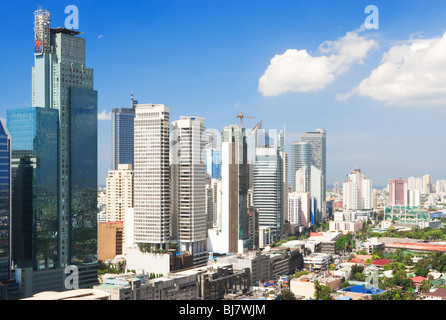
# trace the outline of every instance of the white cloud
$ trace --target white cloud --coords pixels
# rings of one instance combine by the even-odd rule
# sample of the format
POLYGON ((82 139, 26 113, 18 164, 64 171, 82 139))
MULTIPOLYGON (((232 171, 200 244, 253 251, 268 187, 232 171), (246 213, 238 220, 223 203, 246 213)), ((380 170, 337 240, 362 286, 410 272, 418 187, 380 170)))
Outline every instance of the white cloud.
POLYGON ((103 121, 108 121, 112 119, 112 112, 107 113, 106 110, 103 110, 102 112, 98 114, 98 120, 103 121))
POLYGON ((390 105, 405 106, 436 106, 446 104, 446 32, 442 37, 430 39, 413 39, 403 44, 394 45, 389 51, 384 54, 380 65, 372 71, 368 78, 364 80, 356 87, 346 94, 337 96, 339 100, 344 100, 356 95, 369 97, 376 100, 385 102, 390 105))
POLYGON ((98 36, 98 40, 100 40, 101 39, 105 37, 103 36, 105 35, 101 34, 98 36))
POLYGON ((274 56, 269 66, 259 81, 259 91, 265 96, 276 96, 288 92, 305 92, 322 90, 329 84, 335 81, 336 77, 348 71, 353 64, 362 64, 364 59, 372 49, 378 46, 376 42, 372 39, 368 39, 359 35, 363 28, 350 32, 343 37, 335 41, 326 41, 320 45, 319 50, 324 55, 318 56, 312 56, 305 50, 289 49, 283 54, 274 56))

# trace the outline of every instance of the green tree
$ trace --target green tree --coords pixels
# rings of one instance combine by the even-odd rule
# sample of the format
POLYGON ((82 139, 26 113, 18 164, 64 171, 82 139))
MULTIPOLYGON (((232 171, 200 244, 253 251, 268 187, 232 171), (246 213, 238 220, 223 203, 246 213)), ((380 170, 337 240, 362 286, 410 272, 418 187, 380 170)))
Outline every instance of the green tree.
POLYGON ((431 284, 430 281, 426 280, 423 280, 421 283, 421 284, 420 288, 421 292, 425 293, 429 292, 431 288, 431 284))
POLYGON ((414 267, 414 273, 418 276, 426 277, 429 272, 429 263, 430 263, 429 259, 425 258, 417 262, 414 267))
POLYGON ((296 298, 294 294, 292 292, 287 290, 280 293, 277 297, 278 300, 296 300, 296 298))
POLYGON ((314 287, 315 291, 314 296, 316 300, 332 300, 330 295, 331 293, 331 291, 329 287, 324 285, 321 285, 318 280, 315 280, 314 283, 314 287))

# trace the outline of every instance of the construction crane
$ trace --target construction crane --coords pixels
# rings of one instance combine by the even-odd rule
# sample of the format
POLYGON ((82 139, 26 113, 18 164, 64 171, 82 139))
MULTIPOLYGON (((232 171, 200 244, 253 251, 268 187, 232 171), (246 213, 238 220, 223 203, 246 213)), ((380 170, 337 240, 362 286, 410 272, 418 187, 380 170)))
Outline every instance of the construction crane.
POLYGON ((243 120, 244 118, 248 118, 255 119, 255 117, 246 116, 245 117, 241 111, 240 115, 237 115, 236 118, 237 119, 241 118, 240 119, 240 126, 242 129, 243 125, 243 120))

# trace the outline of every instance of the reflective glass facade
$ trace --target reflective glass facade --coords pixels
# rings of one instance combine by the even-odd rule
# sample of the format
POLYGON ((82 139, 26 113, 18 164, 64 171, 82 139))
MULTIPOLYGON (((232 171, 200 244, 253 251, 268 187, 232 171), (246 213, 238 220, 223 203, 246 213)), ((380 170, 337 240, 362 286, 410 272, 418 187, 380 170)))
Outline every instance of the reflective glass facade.
POLYGON ((9 280, 10 276, 9 266, 10 264, 10 247, 9 249, 10 241, 10 137, 4 121, 0 119, 0 282, 9 280))
POLYGON ((112 140, 113 164, 113 170, 118 170, 119 164, 131 164, 133 169, 134 163, 134 128, 135 110, 132 108, 115 108, 112 113, 112 140))
POLYGON ((71 224, 70 255, 70 264, 78 265, 78 264, 95 262, 97 253, 97 164, 97 92, 92 90, 76 88, 70 88, 70 120, 71 124, 70 131, 70 149, 71 159, 70 192, 71 196, 70 203, 71 224))
POLYGON ((12 205, 13 259, 19 267, 32 267, 36 270, 55 267, 58 259, 58 225, 57 202, 58 179, 57 168, 58 110, 43 108, 26 108, 7 111, 7 125, 11 135, 11 189, 12 205))

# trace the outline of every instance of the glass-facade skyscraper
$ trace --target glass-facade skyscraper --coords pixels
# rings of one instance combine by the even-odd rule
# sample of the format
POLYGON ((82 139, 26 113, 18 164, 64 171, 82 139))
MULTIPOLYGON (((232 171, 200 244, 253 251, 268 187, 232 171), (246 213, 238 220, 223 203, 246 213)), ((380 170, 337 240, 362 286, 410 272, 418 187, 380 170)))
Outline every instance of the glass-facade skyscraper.
POLYGON ((58 209, 57 193, 58 189, 57 160, 57 143, 58 113, 56 109, 34 108, 13 109, 7 111, 7 124, 12 138, 11 151, 12 209, 13 260, 18 268, 24 268, 31 267, 37 270, 52 268, 57 264, 58 258, 58 209))
POLYGON ((7 123, 12 139, 12 204, 13 216, 12 251, 14 264, 18 268, 31 268, 34 272, 31 278, 27 277, 27 288, 31 288, 27 295, 46 290, 62 290, 67 289, 64 281, 65 267, 76 266, 79 272, 79 287, 89 287, 97 282, 97 94, 93 87, 94 72, 86 66, 85 51, 85 39, 80 37, 80 32, 63 28, 50 28, 50 12, 38 9, 35 13, 35 62, 32 71, 32 108, 8 110, 7 123), (40 279, 51 274, 52 279, 40 279), (43 274, 41 270, 54 270, 43 274))
POLYGON ((10 279, 10 203, 10 136, 4 120, 0 118, 0 282, 4 282, 10 279))
MULTIPOLYGON (((305 179, 309 182, 310 186, 307 185, 310 191, 318 189, 318 195, 311 195, 316 197, 316 223, 322 222, 322 220, 326 218, 326 131, 322 129, 318 129, 314 132, 307 132, 300 135, 298 141, 311 144, 311 166, 320 171, 321 178, 315 179, 311 176, 313 170, 310 166, 310 172, 305 174, 309 174, 309 177, 305 179), (316 180, 319 185, 321 186, 315 186, 316 180), (313 181, 313 187, 311 184, 313 181)), ((296 181, 294 176, 299 168, 299 162, 304 158, 307 163, 310 157, 308 155, 310 148, 298 143, 294 143, 293 146, 295 151, 291 152, 293 157, 291 167, 292 181, 294 181, 294 188, 296 188, 296 181)), ((308 168, 308 163, 303 166, 308 168)))
POLYGON ((114 108, 112 111, 112 166, 113 170, 118 170, 119 164, 131 164, 134 168, 134 129, 135 111, 135 107, 139 102, 133 99, 133 92, 131 95, 131 108, 114 108))

